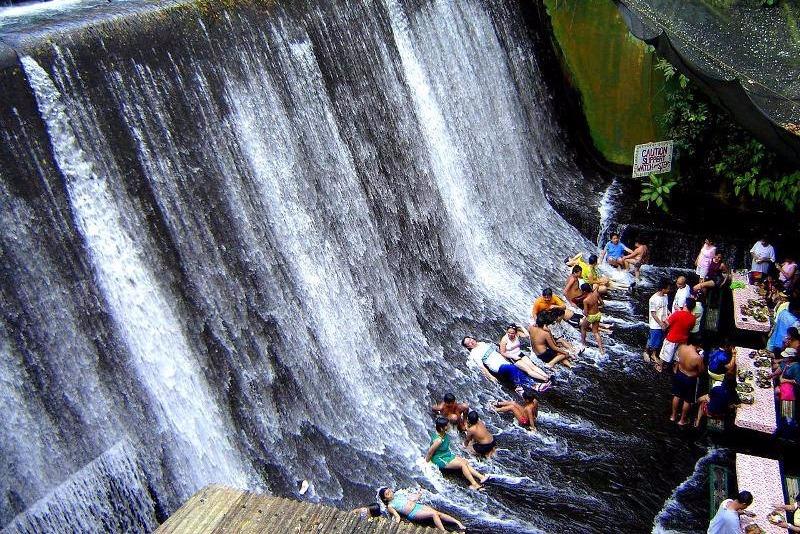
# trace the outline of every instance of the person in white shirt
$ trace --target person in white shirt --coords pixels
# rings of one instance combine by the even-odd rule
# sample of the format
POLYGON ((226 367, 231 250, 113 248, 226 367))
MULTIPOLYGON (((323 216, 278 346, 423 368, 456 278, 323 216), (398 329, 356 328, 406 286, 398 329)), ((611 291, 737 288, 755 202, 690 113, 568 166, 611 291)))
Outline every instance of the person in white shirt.
POLYGON ((670 279, 664 279, 660 282, 658 291, 649 298, 648 309, 649 338, 644 356, 654 363, 658 363, 658 357, 664 338, 664 333, 665 321, 669 314, 668 299, 668 294, 671 284, 670 279))
POLYGON ((672 304, 671 311, 674 312, 684 307, 686 300, 690 295, 690 287, 687 285, 685 276, 679 276, 676 280, 676 290, 672 304))
POLYGON ((727 499, 722 502, 716 514, 709 524, 707 534, 740 534, 742 529, 740 521, 740 515, 743 514, 750 516, 755 516, 754 513, 745 510, 753 501, 753 495, 748 491, 741 491, 735 499, 727 499))
POLYGON ((770 264, 775 262, 776 257, 774 249, 770 243, 767 236, 763 236, 762 239, 754 244, 750 251, 752 259, 751 270, 752 279, 759 279, 765 276, 769 269, 770 264))
POLYGON ((497 382, 498 378, 512 383, 517 393, 522 394, 524 387, 530 387, 535 390, 542 392, 551 387, 549 382, 533 384, 531 378, 520 369, 506 360, 495 348, 493 344, 479 341, 472 337, 466 335, 462 340, 462 345, 469 350, 469 361, 478 366, 482 372, 490 381, 497 382))
POLYGON ((691 310, 695 318, 695 324, 690 332, 690 343, 701 344, 702 338, 700 333, 701 323, 704 311, 703 303, 698 300, 695 300, 692 296, 687 299, 687 308, 689 308, 688 304, 691 300, 695 302, 695 307, 691 310))

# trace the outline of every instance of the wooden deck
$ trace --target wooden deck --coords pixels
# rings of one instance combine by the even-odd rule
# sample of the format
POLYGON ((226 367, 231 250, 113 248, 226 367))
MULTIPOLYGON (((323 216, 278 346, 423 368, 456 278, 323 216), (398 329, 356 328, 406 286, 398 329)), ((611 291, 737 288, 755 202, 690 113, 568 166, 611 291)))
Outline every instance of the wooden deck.
POLYGON ((317 533, 322 534, 353 534, 357 533, 394 534, 433 534, 441 531, 404 522, 398 524, 383 518, 368 520, 362 519, 358 515, 322 505, 253 493, 217 485, 211 485, 201 490, 192 497, 154 532, 158 534, 265 533, 288 534, 317 533))

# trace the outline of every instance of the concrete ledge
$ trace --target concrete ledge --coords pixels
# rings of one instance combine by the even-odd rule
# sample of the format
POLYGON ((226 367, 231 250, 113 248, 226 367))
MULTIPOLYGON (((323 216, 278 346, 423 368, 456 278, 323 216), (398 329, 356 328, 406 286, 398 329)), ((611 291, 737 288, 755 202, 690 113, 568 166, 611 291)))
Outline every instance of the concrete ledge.
POLYGON ((154 534, 203 534, 215 532, 262 533, 286 533, 299 534, 303 533, 334 534, 371 533, 389 534, 398 533, 433 534, 440 531, 404 522, 398 524, 383 518, 365 520, 354 514, 326 506, 248 492, 219 485, 211 485, 201 489, 156 530, 154 534))
POLYGON ((16 51, 11 47, 0 41, 0 70, 14 66, 18 65, 18 59, 16 51))

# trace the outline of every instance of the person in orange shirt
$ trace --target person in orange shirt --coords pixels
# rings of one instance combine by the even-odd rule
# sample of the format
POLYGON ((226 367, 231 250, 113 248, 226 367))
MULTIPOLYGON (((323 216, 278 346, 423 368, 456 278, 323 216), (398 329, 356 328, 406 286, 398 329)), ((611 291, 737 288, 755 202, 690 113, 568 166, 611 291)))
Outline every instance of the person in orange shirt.
POLYGON ((543 311, 557 308, 564 310, 564 319, 568 321, 572 318, 573 313, 558 296, 553 295, 553 292, 551 288, 544 288, 541 296, 536 299, 533 304, 531 310, 531 324, 535 324, 537 315, 543 311))

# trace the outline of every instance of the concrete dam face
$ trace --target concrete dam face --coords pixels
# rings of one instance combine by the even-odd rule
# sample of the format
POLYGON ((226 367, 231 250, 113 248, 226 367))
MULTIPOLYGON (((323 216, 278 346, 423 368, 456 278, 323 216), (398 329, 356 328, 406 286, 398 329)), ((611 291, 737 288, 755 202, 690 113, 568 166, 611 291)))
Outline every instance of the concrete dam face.
MULTIPOLYGON (((511 0, 382 0, 378 1, 101 3, 53 2, 0 18, 0 140, 0 413, 0 524, 10 532, 150 532, 195 491, 211 483, 296 496, 298 479, 312 482, 308 498, 346 508, 371 502, 377 487, 423 485, 434 492, 433 503, 485 532, 555 532, 567 523, 597 533, 611 522, 630 532, 651 529, 658 510, 678 506, 674 492, 701 455, 656 427, 662 411, 651 406, 654 386, 634 372, 642 357, 624 331, 643 327, 628 300, 607 301, 621 326, 605 357, 588 350, 579 370, 560 377, 554 392, 542 400, 540 432, 533 437, 491 411, 487 403, 508 394, 468 366, 459 341, 468 333, 497 342, 505 322, 526 322, 531 302, 545 286, 563 287, 565 255, 594 246, 545 199, 543 182, 560 184, 562 202, 587 183, 554 111, 553 95, 540 70, 540 42, 518 2, 511 0), (503 450, 485 469, 508 476, 480 497, 423 462, 431 426, 430 404, 448 390, 476 408, 503 440, 503 450), (667 470, 653 455, 675 458, 667 470)), ((597 206, 578 207, 595 221, 597 206)))

